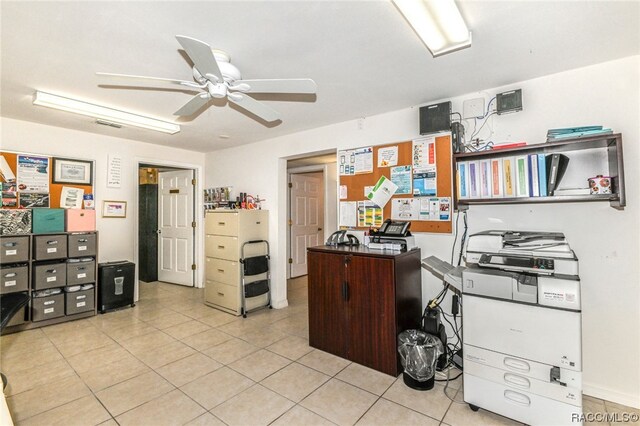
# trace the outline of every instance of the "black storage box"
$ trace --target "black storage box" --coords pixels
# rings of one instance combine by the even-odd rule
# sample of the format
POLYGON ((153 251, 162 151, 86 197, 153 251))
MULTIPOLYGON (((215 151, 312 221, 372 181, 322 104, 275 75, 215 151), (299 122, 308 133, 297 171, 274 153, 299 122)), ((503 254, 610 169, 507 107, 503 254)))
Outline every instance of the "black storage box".
POLYGON ((135 264, 127 261, 116 261, 116 262, 99 263, 98 296, 98 309, 101 313, 130 305, 131 307, 135 306, 134 301, 134 292, 135 264))

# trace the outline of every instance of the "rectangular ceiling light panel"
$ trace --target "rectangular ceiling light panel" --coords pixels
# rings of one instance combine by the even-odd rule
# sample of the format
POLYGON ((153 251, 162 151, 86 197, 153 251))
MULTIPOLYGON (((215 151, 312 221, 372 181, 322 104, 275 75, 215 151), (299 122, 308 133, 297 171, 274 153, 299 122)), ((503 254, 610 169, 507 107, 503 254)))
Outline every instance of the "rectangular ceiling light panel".
POLYGON ((136 114, 110 108, 44 92, 36 91, 32 104, 61 110, 91 117, 127 126, 133 126, 167 133, 174 134, 180 131, 180 126, 176 124, 136 114))
POLYGON ((454 0, 393 0, 393 2, 428 48, 435 57, 471 46, 471 34, 456 5, 454 0))

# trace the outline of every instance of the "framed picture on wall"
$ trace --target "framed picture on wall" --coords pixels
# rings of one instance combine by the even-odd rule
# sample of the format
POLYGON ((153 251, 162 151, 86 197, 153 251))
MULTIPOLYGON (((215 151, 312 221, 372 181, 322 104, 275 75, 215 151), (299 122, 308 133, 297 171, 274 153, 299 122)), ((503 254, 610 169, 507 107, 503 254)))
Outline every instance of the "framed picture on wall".
POLYGON ((53 157, 53 183, 62 184, 92 185, 92 172, 93 162, 80 160, 60 158, 53 157))
POLYGON ((126 218, 126 213, 127 201, 116 201, 104 200, 102 207, 102 217, 109 218, 126 218))

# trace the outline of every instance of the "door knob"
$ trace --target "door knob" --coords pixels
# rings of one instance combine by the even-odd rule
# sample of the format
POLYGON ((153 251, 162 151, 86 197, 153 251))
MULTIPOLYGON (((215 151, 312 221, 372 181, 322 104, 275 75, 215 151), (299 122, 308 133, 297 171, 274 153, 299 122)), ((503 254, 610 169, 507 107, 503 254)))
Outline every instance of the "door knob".
POLYGON ((157 235, 158 234, 161 234, 162 230, 161 232, 161 229, 160 229, 156 230, 157 235))
POLYGON ((322 231, 322 228, 317 228, 318 231, 322 231))

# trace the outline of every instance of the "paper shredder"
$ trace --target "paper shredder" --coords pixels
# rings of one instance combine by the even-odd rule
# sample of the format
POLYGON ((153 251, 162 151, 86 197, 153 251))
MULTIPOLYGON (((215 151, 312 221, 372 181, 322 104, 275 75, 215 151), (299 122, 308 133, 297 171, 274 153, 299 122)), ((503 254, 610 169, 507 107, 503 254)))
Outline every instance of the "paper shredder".
POLYGON ((113 262, 99 263, 98 309, 101 313, 130 305, 131 307, 135 306, 134 301, 134 292, 135 264, 128 261, 117 261, 113 262))

